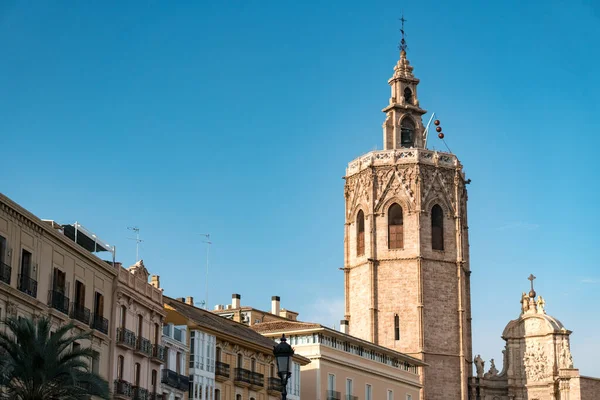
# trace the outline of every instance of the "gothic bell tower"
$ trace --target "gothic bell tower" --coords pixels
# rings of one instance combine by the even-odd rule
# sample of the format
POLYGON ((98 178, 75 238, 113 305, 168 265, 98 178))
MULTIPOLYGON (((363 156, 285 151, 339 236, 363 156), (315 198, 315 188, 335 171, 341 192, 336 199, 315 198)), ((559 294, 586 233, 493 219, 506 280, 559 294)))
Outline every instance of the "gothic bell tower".
POLYGON ((391 96, 388 106, 383 109, 386 116, 383 126, 384 150, 370 152, 349 163, 345 178, 345 317, 349 322, 349 334, 394 349, 425 361, 428 365, 421 373, 423 388, 421 400, 467 400, 467 382, 472 373, 470 283, 466 182, 461 163, 454 154, 428 150, 422 116, 427 112, 420 107, 417 88, 419 83, 407 58, 405 42, 403 40, 399 60, 389 81, 391 96))

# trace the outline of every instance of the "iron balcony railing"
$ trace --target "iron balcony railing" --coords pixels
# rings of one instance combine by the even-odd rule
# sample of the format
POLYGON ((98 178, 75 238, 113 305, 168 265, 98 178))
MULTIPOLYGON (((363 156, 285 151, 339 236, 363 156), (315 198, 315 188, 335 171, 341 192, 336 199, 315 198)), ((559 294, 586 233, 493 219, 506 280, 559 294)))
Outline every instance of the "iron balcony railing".
POLYGON ((161 345, 157 344, 153 344, 152 347, 152 357, 161 361, 164 362, 166 361, 166 354, 165 347, 161 345))
POLYGON ((235 372, 234 380, 247 383, 252 384, 253 382, 252 372, 249 370, 241 368, 235 368, 234 372, 235 372))
POLYGON ((124 396, 127 397, 131 397, 133 393, 132 387, 131 383, 128 382, 124 380, 118 379, 114 381, 114 391, 116 395, 124 396))
POLYGON ((141 336, 137 336, 136 341, 135 350, 148 356, 152 356, 152 344, 149 339, 144 338, 141 336))
POLYGON ((276 377, 269 377, 268 380, 268 385, 267 389, 270 391, 275 391, 282 392, 283 390, 283 386, 281 381, 280 378, 276 377))
POLYGON ((53 290, 49 290, 48 297, 48 305, 53 308, 65 314, 69 314, 69 298, 64 295, 63 291, 53 290))
POLYGON ((329 390, 327 392, 327 400, 341 400, 341 394, 339 391, 329 390))
POLYGON ((219 361, 216 361, 215 366, 215 375, 217 375, 229 378, 230 374, 230 365, 219 361))
POLYGON ((149 396, 149 400, 163 400, 163 394, 154 393, 150 393, 149 396))
POLYGON ((162 369, 161 382, 174 388, 184 391, 189 391, 189 377, 180 374, 174 371, 167 369, 162 369))
POLYGON ((123 328, 118 328, 117 331, 117 343, 120 344, 127 346, 131 348, 134 348, 136 344, 136 339, 135 334, 131 331, 127 329, 123 328))
POLYGON ((140 387, 138 386, 132 386, 133 398, 133 400, 148 400, 149 394, 148 390, 140 387))
POLYGON ((70 317, 84 323, 84 324, 89 325, 90 323, 90 310, 77 302, 73 302, 71 305, 71 310, 70 317))
POLYGON ((92 328, 105 334, 108 334, 108 319, 104 318, 103 316, 94 314, 92 317, 91 328, 92 328))
POLYGON ((12 268, 6 264, 0 262, 0 281, 10 285, 12 268))
POLYGON ((358 400, 358 396, 351 395, 347 394, 346 396, 346 400, 358 400))
POLYGON ((256 372, 252 372, 251 375, 251 380, 252 378, 251 384, 255 386, 264 387, 264 375, 256 372))
POLYGON ((18 289, 23 292, 35 298, 37 297, 37 281, 26 275, 19 274, 18 279, 18 289))

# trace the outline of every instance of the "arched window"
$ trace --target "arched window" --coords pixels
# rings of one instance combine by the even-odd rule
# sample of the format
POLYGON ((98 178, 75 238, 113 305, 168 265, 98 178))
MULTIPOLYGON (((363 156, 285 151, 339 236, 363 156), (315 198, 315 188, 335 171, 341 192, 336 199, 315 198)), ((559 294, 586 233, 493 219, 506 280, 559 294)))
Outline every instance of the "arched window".
POLYGON ((357 216, 357 255, 359 256, 364 255, 365 251, 365 229, 364 212, 360 209, 357 216))
POLYGON ((239 368, 243 368, 243 357, 241 353, 240 352, 237 356, 237 367, 239 368))
POLYGON ((412 98, 412 92, 410 88, 408 87, 407 86, 404 90, 404 96, 405 102, 411 104, 413 103, 412 98))
POLYGON ((432 249, 437 250, 444 250, 443 222, 443 211, 441 207, 437 204, 433 206, 431 213, 431 223, 432 245, 432 249))
POLYGON ((394 330, 395 340, 400 340, 400 331, 399 320, 399 316, 400 315, 396 314, 394 316, 394 330))
POLYGON ((221 396, 220 389, 215 389, 215 400, 221 400, 221 396))
POLYGON ((412 147, 413 145, 414 138, 415 124, 411 118, 406 117, 402 120, 401 125, 401 147, 412 147))
POLYGON ((118 356, 117 365, 117 379, 122 380, 123 378, 124 360, 124 356, 120 355, 118 356))
POLYGON ((398 204, 394 203, 388 210, 388 245, 389 249, 403 249, 403 210, 398 204))
POLYGON ((242 396, 239 394, 236 395, 236 400, 242 400, 242 396))
POLYGON ((140 384, 140 367, 141 367, 139 363, 135 363, 134 366, 134 381, 133 385, 135 386, 139 386, 140 384))

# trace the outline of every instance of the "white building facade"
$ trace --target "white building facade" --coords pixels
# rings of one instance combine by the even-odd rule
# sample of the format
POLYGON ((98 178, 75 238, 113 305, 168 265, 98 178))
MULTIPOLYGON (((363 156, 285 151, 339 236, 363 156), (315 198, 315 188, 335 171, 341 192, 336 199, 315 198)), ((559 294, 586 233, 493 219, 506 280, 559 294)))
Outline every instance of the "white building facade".
POLYGON ((189 372, 191 383, 191 390, 189 398, 196 400, 202 399, 205 400, 215 400, 215 382, 216 341, 215 336, 199 330, 192 330, 190 333, 190 343, 189 372))
POLYGON ((186 392, 190 389, 189 379, 186 362, 189 355, 189 347, 187 344, 187 326, 176 326, 172 324, 166 324, 163 328, 163 334, 162 338, 166 354, 166 360, 165 364, 161 370, 161 379, 163 395, 163 400, 184 400, 186 392))

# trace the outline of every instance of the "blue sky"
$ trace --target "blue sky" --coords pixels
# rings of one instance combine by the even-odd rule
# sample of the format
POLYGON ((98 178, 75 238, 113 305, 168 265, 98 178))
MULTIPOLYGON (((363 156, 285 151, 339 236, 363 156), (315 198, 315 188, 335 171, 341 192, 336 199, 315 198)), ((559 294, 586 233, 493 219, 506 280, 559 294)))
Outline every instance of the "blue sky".
MULTIPOLYGON (((535 273, 537 292, 545 297, 548 311, 573 331, 572 346, 575 364, 586 375, 600 376, 599 355, 600 268, 597 260, 599 172, 597 161, 600 77, 597 73, 600 8, 592 0, 516 2, 408 2, 394 6, 389 2, 245 1, 211 2, 64 2, 7 0, 0 2, 0 129, 2 166, 1 191, 40 217, 67 223, 77 220, 117 247, 118 259, 128 265, 135 261, 135 245, 127 226, 141 227, 141 256, 152 273, 159 274, 167 295, 204 297, 206 247, 199 232, 212 234, 209 305, 229 302, 232 293, 242 293, 242 303, 268 309, 271 295, 281 295, 283 306, 300 312, 300 317, 332 325, 342 317, 343 283, 343 177, 348 161, 381 145, 381 126, 389 94, 387 80, 398 57, 399 17, 404 9, 410 60, 420 81, 419 94, 421 106, 440 115, 450 149, 459 156, 471 181, 469 196, 474 352, 501 365, 502 331, 508 321, 519 316, 519 294, 528 289, 527 275, 535 273)), ((443 148, 436 138, 429 147, 443 148)))

